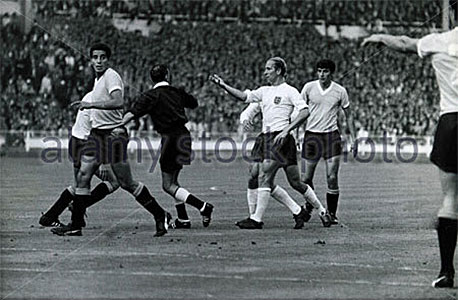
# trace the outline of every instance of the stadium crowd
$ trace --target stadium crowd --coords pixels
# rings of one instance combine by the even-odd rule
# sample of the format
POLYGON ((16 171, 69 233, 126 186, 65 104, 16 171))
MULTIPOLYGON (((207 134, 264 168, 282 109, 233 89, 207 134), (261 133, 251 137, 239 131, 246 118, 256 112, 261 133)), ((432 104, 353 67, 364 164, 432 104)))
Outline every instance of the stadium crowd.
POLYGON ((208 21, 213 21, 219 18, 235 18, 245 21, 249 21, 255 18, 270 18, 278 20, 305 20, 310 21, 325 20, 333 24, 355 24, 366 25, 377 19, 404 24, 410 24, 414 22, 440 24, 440 19, 434 18, 440 11, 440 0, 357 0, 351 1, 343 0, 203 0, 184 1, 180 0, 48 0, 35 0, 37 12, 44 16, 69 13, 75 16, 106 16, 111 17, 118 13, 135 17, 140 15, 157 16, 164 18, 168 16, 185 18, 189 20, 208 21))
MULTIPOLYGON (((288 82, 300 90, 305 82, 315 79, 314 63, 321 58, 327 57, 337 62, 338 68, 335 80, 347 88, 355 115, 356 128, 377 135, 385 131, 398 135, 431 135, 438 115, 436 85, 431 64, 388 51, 360 48, 359 41, 343 39, 336 40, 324 38, 309 24, 280 24, 273 22, 200 22, 185 20, 179 21, 155 21, 161 26, 157 33, 147 37, 135 32, 122 32, 107 21, 124 1, 40 1, 36 7, 38 20, 27 35, 21 33, 14 16, 2 16, 1 39, 2 56, 1 77, 0 129, 64 131, 72 124, 75 113, 67 104, 81 99, 93 83, 93 75, 86 50, 91 43, 100 39, 114 47, 113 66, 122 76, 126 86, 127 106, 134 101, 137 94, 149 88, 149 67, 156 62, 164 62, 170 65, 175 85, 181 86, 195 95, 200 100, 200 106, 190 113, 190 126, 211 132, 228 132, 237 130, 239 115, 244 106, 236 105, 228 95, 215 88, 207 80, 209 73, 218 73, 239 88, 255 88, 263 83, 262 77, 265 60, 272 56, 282 56, 288 63, 288 82), (50 5, 60 6, 75 13, 63 16, 53 13, 50 5), (108 14, 99 9, 101 5, 112 8, 108 14), (83 18, 78 14, 86 10, 87 16, 83 18), (84 4, 93 6, 84 10, 84 4)), ((158 4, 191 5, 213 7, 213 1, 150 1, 150 8, 164 7, 158 4)), ((411 35, 421 35, 427 28, 417 29, 418 32, 407 32, 411 35)), ((249 1, 263 6, 270 1, 249 1)), ((361 1, 365 5, 377 5, 372 1, 361 1)), ((329 5, 340 5, 342 1, 331 1, 329 5)), ((227 1, 215 1, 220 5, 227 5, 227 1)), ((134 4, 142 1, 126 1, 134 4)), ((422 1, 429 4, 438 1, 422 1)), ((287 1, 298 5, 298 1, 287 1)), ((145 127, 139 129, 148 129, 147 121, 145 127)))

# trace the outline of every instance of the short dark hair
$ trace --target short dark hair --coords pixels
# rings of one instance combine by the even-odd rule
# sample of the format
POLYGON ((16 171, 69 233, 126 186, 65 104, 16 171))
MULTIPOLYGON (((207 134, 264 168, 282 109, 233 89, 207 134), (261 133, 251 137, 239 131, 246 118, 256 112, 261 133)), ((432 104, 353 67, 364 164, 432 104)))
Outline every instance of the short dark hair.
POLYGON ((90 57, 92 57, 93 51, 98 50, 106 51, 105 52, 108 59, 109 57, 110 59, 112 52, 110 48, 107 44, 99 42, 92 45, 90 49, 90 57))
POLYGON ((157 64, 153 66, 150 71, 150 76, 152 81, 155 82, 165 81, 166 79, 166 77, 169 72, 169 70, 167 66, 163 64, 157 64))
POLYGON ((321 68, 325 69, 329 69, 331 73, 334 73, 336 69, 336 65, 332 60, 326 59, 322 59, 318 61, 316 65, 316 69, 321 68))
POLYGON ((270 60, 274 62, 274 66, 275 68, 280 70, 282 76, 286 76, 287 71, 287 67, 286 63, 284 59, 280 57, 273 57, 268 60, 270 60))

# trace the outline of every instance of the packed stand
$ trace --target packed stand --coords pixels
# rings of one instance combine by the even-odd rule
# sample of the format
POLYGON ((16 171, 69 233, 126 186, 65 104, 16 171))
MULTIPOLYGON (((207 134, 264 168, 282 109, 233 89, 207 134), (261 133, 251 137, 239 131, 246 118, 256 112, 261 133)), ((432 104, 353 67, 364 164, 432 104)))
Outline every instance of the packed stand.
POLYGON ((352 25, 368 25, 380 20, 392 22, 398 25, 409 25, 413 23, 423 24, 430 27, 440 27, 440 18, 436 17, 441 10, 441 0, 356 0, 352 1, 344 0, 317 0, 313 1, 293 0, 195 0, 191 1, 175 0, 34 0, 38 13, 47 17, 58 14, 69 14, 75 16, 106 16, 110 17, 120 15, 129 16, 133 18, 137 16, 155 16, 163 19, 172 18, 186 19, 196 21, 214 21, 220 19, 238 19, 245 22, 269 19, 286 22, 299 21, 312 22, 325 21, 329 24, 352 25))
MULTIPOLYGON (((34 26, 26 37, 21 34, 14 22, 2 26, 1 103, 1 129, 16 130, 41 130, 63 132, 72 124, 75 113, 67 104, 80 99, 91 87, 94 78, 89 63, 87 50, 90 44, 99 40, 109 43, 114 48, 113 66, 122 76, 126 86, 127 106, 134 101, 136 94, 151 87, 148 75, 149 68, 153 63, 165 62, 170 65, 175 85, 181 86, 195 95, 200 100, 200 106, 195 110, 189 112, 190 124, 194 129, 207 131, 212 133, 237 131, 239 115, 243 107, 208 82, 208 75, 214 72, 219 74, 239 88, 254 88, 264 83, 262 77, 265 60, 272 56, 283 56, 288 63, 288 81, 300 90, 305 82, 315 79, 314 63, 321 58, 327 57, 337 61, 338 68, 335 80, 347 88, 355 115, 357 128, 379 135, 386 131, 400 135, 431 135, 438 115, 437 105, 439 98, 432 69, 428 63, 410 57, 372 48, 364 49, 359 46, 359 41, 327 39, 319 35, 311 25, 260 23, 246 23, 226 22, 215 24, 211 22, 159 22, 161 29, 158 33, 149 37, 119 31, 108 21, 108 13, 106 18, 91 16, 84 18, 69 16, 48 16, 34 26)), ((140 129, 150 129, 147 122, 142 122, 140 129)), ((421 30, 410 34, 419 36, 425 33, 421 30)), ((86 1, 95 5, 99 2, 86 1)))

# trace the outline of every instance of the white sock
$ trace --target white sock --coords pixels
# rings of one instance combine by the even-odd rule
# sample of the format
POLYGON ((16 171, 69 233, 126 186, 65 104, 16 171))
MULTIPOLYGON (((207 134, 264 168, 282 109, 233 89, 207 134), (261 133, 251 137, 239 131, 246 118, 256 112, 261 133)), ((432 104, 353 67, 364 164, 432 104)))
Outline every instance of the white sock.
POLYGON ((247 198, 249 213, 251 215, 255 213, 257 200, 258 190, 256 189, 249 189, 248 187, 247 192, 247 198))
POLYGON ((310 203, 314 208, 318 209, 320 215, 324 214, 327 211, 319 200, 312 188, 309 187, 309 185, 306 191, 303 195, 306 201, 310 203))
POLYGON ((268 205, 269 199, 270 199, 271 189, 269 188, 258 188, 258 192, 256 209, 254 214, 250 215, 250 218, 258 222, 261 222, 265 211, 268 205))
POLYGON ((280 203, 286 206, 294 215, 298 214, 301 210, 300 206, 293 200, 287 192, 287 191, 282 188, 281 186, 277 185, 276 185, 271 194, 272 197, 280 203))

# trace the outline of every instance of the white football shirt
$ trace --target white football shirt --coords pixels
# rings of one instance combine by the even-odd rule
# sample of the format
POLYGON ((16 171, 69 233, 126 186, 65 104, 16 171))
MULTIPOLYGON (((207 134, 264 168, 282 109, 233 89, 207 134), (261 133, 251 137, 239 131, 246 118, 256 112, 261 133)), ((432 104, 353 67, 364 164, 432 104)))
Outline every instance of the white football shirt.
POLYGON ((263 86, 253 91, 246 92, 247 96, 246 103, 253 103, 260 102, 263 116, 263 124, 262 133, 281 131, 290 124, 290 119, 291 115, 295 109, 300 110, 308 107, 307 105, 296 88, 293 87, 286 83, 283 83, 277 86, 263 86))
POLYGON ((348 108, 350 105, 346 89, 342 86, 332 81, 330 86, 325 90, 323 90, 318 79, 305 84, 301 92, 302 96, 309 108, 310 115, 307 121, 306 130, 308 131, 320 133, 331 132, 339 129, 337 122, 338 112, 340 108, 348 108))
POLYGON ((453 30, 442 33, 435 33, 427 35, 418 41, 417 46, 418 55, 422 58, 430 55, 432 60, 432 65, 434 69, 440 92, 440 115, 453 112, 458 112, 458 27, 455 27, 453 30))
MULTIPOLYGON (((90 110, 84 109, 86 110, 78 110, 75 122, 72 128, 71 134, 75 137, 81 139, 86 140, 90 134, 91 128, 90 114, 90 110)), ((83 98, 82 101, 89 102, 93 101, 92 100, 92 92, 88 92, 83 98)))
MULTIPOLYGON (((109 101, 111 98, 110 93, 116 90, 120 90, 124 97, 124 85, 122 80, 120 76, 117 72, 110 68, 108 68, 105 72, 99 79, 95 79, 94 87, 92 93, 92 97, 93 101, 109 101)), ((93 128, 104 129, 111 129, 120 126, 122 123, 123 113, 123 109, 110 110, 90 109, 90 115, 93 128)))

